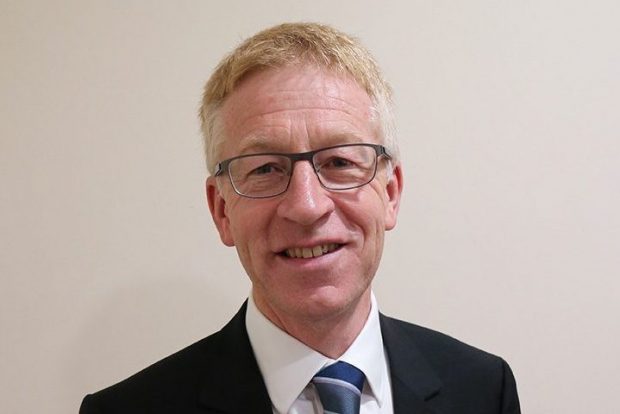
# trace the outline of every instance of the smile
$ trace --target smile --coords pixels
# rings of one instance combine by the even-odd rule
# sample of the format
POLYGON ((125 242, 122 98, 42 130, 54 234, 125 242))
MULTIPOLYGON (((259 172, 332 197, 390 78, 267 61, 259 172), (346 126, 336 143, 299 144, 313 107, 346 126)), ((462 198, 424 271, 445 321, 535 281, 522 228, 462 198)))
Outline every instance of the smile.
POLYGON ((330 253, 339 248, 341 245, 334 243, 330 243, 328 244, 319 245, 311 247, 298 247, 286 249, 283 253, 286 256, 290 258, 308 258, 319 257, 325 254, 330 253))

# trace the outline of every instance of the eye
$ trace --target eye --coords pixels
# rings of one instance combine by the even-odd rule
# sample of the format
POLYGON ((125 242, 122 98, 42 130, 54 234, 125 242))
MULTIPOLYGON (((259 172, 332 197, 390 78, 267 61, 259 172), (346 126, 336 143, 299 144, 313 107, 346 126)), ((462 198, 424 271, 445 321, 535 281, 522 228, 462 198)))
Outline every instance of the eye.
POLYGON ((338 157, 331 157, 321 164, 321 169, 325 168, 340 169, 351 168, 356 166, 355 162, 352 161, 346 158, 338 157))
POLYGON ((249 175, 253 175, 255 176, 260 175, 264 175, 282 173, 283 171, 282 167, 272 163, 268 163, 260 166, 252 170, 249 175))

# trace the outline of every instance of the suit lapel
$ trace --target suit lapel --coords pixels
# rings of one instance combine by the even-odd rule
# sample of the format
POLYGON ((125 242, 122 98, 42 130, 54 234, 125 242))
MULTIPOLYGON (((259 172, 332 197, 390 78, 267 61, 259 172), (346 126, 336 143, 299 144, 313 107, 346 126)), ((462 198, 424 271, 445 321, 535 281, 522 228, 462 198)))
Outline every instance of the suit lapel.
MULTIPOLYGON (((272 414, 271 402, 251 347, 245 326, 246 302, 238 313, 218 334, 214 344, 216 355, 206 373, 200 395, 200 404, 210 412, 237 414, 272 414)), ((439 392, 443 384, 416 346, 413 338, 397 321, 380 314, 380 322, 384 345, 387 353, 390 369, 394 409, 394 414, 442 414, 430 405, 439 392)))
POLYGON ((382 335, 388 358, 392 385, 392 394, 395 414, 441 414, 435 409, 431 408, 431 401, 439 392, 442 384, 435 371, 428 363, 406 330, 401 327, 397 321, 380 314, 380 320, 382 335))
POLYGON ((216 346, 217 353, 206 373, 203 388, 200 395, 200 403, 211 410, 219 413, 242 414, 252 413, 261 414, 272 414, 271 402, 251 347, 245 325, 246 302, 235 316, 218 334, 216 346))

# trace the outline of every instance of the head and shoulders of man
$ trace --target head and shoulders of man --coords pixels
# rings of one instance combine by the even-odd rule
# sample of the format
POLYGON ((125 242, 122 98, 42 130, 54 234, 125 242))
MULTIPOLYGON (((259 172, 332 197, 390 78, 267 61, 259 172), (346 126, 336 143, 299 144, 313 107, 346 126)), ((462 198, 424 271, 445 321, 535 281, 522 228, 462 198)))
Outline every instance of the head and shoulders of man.
MULTIPOLYGON (((310 23, 296 23, 276 26, 258 33, 244 42, 220 63, 206 85, 200 112, 209 176, 206 182, 208 205, 222 242, 235 247, 241 262, 252 283, 252 296, 257 308, 271 323, 311 348, 336 360, 351 344, 364 326, 371 307, 371 285, 382 255, 385 232, 395 228, 403 186, 403 174, 395 133, 391 89, 373 58, 356 40, 328 26, 310 23), (322 182, 332 177, 318 171, 318 167, 337 170, 348 168, 359 159, 365 159, 365 166, 374 170, 346 177, 362 184, 345 190, 328 188, 339 184, 322 182), (240 171, 258 173, 260 186, 273 170, 290 173, 282 192, 242 186, 245 175, 231 177, 240 171), (262 153, 260 164, 242 163, 230 160, 262 153), (300 160, 288 166, 282 166, 286 157, 300 160), (275 154, 277 161, 262 162, 275 154), (328 156, 308 155, 316 151, 328 156), (247 164, 256 168, 247 171, 247 164)), ((193 388, 189 384, 228 361, 239 367, 250 364, 258 382, 260 378, 245 330, 245 305, 225 328, 136 374, 133 379, 117 385, 129 393, 137 389, 147 395, 151 381, 170 383, 177 389, 193 388)), ((441 343, 445 352, 462 359, 480 352, 442 334, 381 316, 382 335, 413 339, 422 351, 431 350, 441 343)))

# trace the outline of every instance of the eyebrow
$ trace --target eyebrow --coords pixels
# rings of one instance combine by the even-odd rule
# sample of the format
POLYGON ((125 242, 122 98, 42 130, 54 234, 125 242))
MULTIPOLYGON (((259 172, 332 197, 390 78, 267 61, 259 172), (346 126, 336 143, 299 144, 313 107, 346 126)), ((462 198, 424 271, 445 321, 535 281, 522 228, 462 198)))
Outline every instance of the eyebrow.
MULTIPOLYGON (((243 144, 240 148, 239 155, 244 155, 249 153, 264 152, 273 151, 275 146, 273 140, 270 141, 265 137, 261 135, 252 136, 246 137, 243 144)), ((279 140, 274 141, 277 143, 279 140)))
MULTIPOLYGON (((287 144, 282 144, 283 140, 267 138, 263 135, 246 136, 244 144, 240 148, 239 155, 243 155, 255 153, 264 153, 268 152, 283 153, 289 153, 291 152, 287 144)), ((377 137, 371 136, 363 136, 359 134, 345 132, 327 136, 319 142, 317 146, 310 149, 318 149, 343 144, 365 143, 377 137)))

